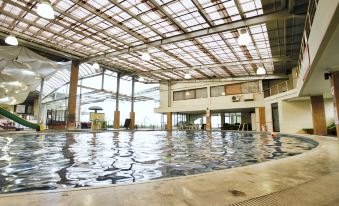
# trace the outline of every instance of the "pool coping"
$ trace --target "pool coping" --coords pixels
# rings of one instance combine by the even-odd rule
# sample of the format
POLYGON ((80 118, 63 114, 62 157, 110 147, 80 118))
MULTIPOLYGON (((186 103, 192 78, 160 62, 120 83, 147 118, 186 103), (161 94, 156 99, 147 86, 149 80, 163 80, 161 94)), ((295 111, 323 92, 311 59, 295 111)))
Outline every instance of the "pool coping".
MULTIPOLYGON (((251 199, 256 197, 270 194, 298 186, 306 182, 313 181, 322 176, 334 173, 339 172, 339 152, 335 153, 334 160, 324 168, 334 168, 328 171, 326 171, 316 166, 330 157, 325 154, 334 144, 335 150, 339 151, 339 145, 336 138, 310 135, 282 134, 290 136, 306 138, 318 142, 318 146, 301 154, 280 159, 267 161, 250 165, 215 171, 193 175, 164 178, 153 180, 95 187, 74 188, 63 190, 36 191, 4 194, 0 194, 0 205, 11 205, 11 201, 15 205, 30 205, 34 199, 35 205, 44 205, 44 200, 57 198, 59 202, 54 205, 62 205, 71 201, 72 205, 81 205, 85 204, 84 200, 80 197, 91 195, 92 205, 108 205, 112 201, 103 202, 101 195, 119 197, 119 194, 132 194, 134 198, 139 199, 138 205, 151 205, 156 200, 163 205, 187 205, 188 203, 192 205, 202 205, 213 202, 213 205, 221 205, 230 204, 251 199), (296 175, 287 168, 292 166, 300 169, 305 169, 306 165, 308 171, 297 171, 301 174, 296 175), (274 175, 267 179, 264 173, 271 174, 277 174, 279 178, 274 175), (270 189, 259 188, 266 184, 270 185, 270 189), (149 191, 150 196, 145 196, 142 192, 149 191), (212 191, 218 191, 218 195, 212 194, 212 191), (209 195, 205 195, 207 187, 209 195), (286 174, 280 174, 285 170, 286 174), (165 202, 161 201, 165 197, 165 202), (190 196, 196 198, 188 198, 190 196), (301 168, 299 164, 303 165, 301 168)), ((121 200, 119 203, 115 201, 116 205, 133 205, 134 201, 121 200)))

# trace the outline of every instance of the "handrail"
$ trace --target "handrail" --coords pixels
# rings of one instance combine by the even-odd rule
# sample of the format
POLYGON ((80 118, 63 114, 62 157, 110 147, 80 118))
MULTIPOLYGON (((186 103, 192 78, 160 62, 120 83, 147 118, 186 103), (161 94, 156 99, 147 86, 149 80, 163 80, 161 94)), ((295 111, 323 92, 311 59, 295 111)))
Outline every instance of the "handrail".
POLYGON ((304 29, 302 37, 300 49, 298 61, 297 74, 297 76, 298 78, 301 73, 301 66, 304 60, 304 51, 306 47, 307 49, 308 40, 311 29, 313 22, 315 13, 317 9, 318 3, 319 0, 310 0, 309 3, 307 10, 306 19, 304 27, 304 29))
POLYGON ((294 78, 293 80, 288 80, 277 84, 272 86, 273 87, 268 88, 264 90, 263 89, 264 97, 264 98, 279 94, 285 92, 286 92, 295 88, 295 85, 294 87, 293 83, 294 78))

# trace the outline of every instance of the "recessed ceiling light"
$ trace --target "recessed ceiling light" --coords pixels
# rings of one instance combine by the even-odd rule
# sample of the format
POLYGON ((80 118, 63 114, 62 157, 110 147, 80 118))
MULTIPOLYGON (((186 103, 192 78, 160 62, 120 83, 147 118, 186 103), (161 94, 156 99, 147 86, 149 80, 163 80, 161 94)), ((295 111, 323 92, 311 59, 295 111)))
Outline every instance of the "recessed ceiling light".
POLYGON ((37 11, 38 15, 44 18, 49 19, 54 19, 54 15, 55 15, 54 11, 49 1, 47 0, 41 0, 37 7, 37 11))
POLYGON ((258 67, 256 71, 257 75, 262 75, 266 74, 266 71, 264 67, 258 67))
POLYGON ((247 29, 242 29, 237 41, 239 45, 244 46, 245 46, 251 43, 251 41, 252 41, 250 36, 246 30, 247 29))
POLYGON ((10 35, 6 37, 5 42, 6 43, 13 46, 17 46, 18 45, 18 41, 16 37, 12 35, 10 35))

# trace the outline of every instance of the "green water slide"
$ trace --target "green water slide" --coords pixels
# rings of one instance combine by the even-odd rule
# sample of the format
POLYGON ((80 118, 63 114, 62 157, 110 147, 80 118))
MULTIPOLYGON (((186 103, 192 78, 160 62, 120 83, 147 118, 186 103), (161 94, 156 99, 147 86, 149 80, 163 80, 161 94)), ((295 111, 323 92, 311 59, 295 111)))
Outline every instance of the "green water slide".
POLYGON ((12 113, 0 107, 0 115, 7 117, 7 118, 12 120, 24 126, 34 129, 38 131, 40 131, 42 127, 40 126, 42 125, 32 123, 12 113))

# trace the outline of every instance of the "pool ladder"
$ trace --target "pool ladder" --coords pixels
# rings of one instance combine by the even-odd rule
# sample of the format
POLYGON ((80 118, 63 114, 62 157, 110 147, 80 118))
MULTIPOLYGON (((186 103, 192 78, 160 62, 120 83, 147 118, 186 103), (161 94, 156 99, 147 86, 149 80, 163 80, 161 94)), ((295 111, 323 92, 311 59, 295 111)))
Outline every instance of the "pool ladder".
POLYGON ((238 128, 238 130, 239 132, 241 127, 242 127, 242 131, 245 131, 245 125, 246 127, 246 131, 248 131, 248 124, 246 123, 242 123, 244 124, 240 124, 238 128))

